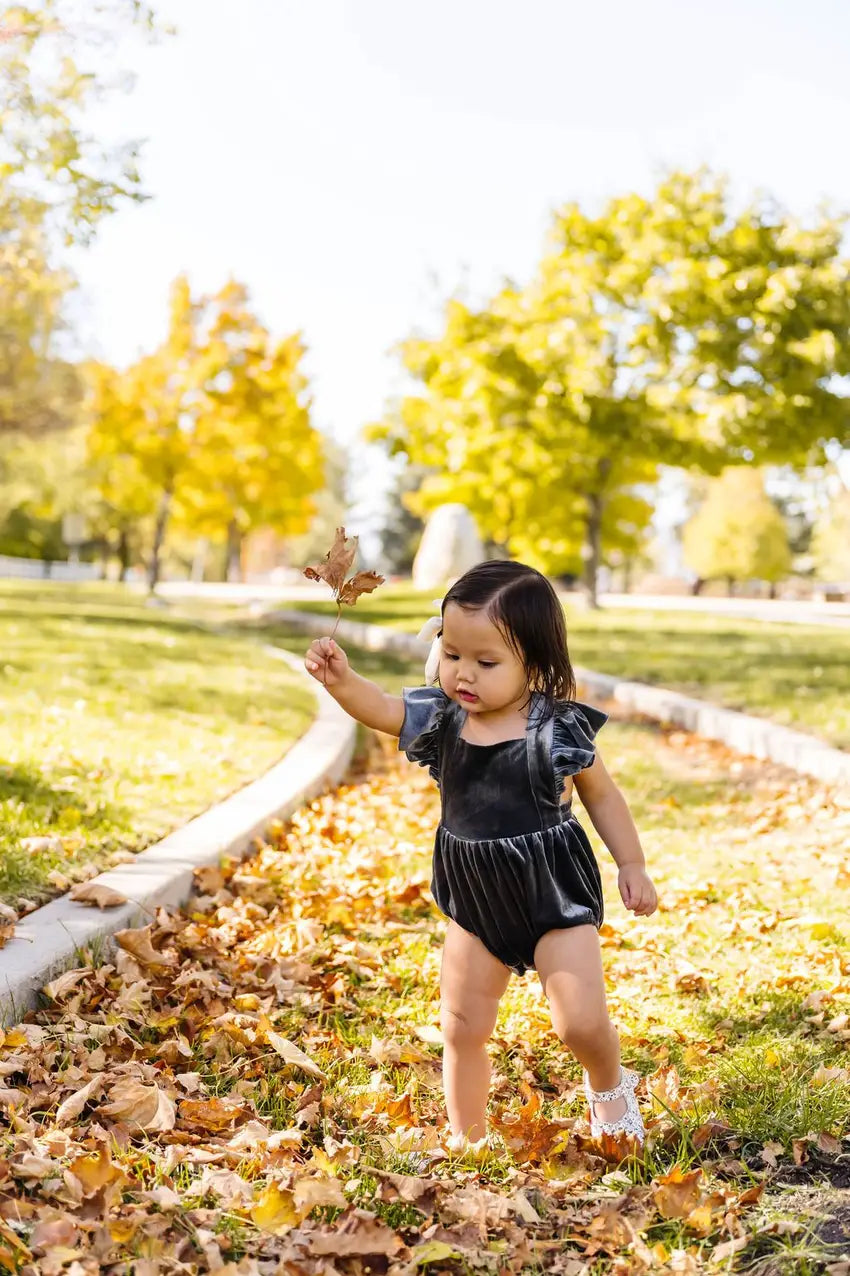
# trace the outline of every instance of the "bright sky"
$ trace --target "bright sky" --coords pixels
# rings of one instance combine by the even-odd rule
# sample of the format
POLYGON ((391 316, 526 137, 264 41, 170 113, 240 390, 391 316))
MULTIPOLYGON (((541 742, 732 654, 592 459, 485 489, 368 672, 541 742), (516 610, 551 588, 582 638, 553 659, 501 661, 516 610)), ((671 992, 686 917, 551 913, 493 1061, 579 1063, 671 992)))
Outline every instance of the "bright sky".
MULTIPOLYGON (((159 0, 159 10, 179 28, 177 36, 152 49, 129 48, 126 61, 139 75, 133 96, 109 103, 108 124, 118 135, 147 137, 142 169, 151 202, 115 215, 76 266, 86 293, 82 325, 87 351, 123 364, 164 337, 168 285, 184 269, 196 291, 217 289, 232 273, 250 287, 260 317, 278 334, 300 327, 309 346, 318 426, 350 442, 402 383, 390 348, 415 327, 432 324, 441 300, 461 285, 477 296, 508 275, 522 279, 539 253, 551 208, 572 199, 588 204, 630 188, 648 192, 664 167, 708 164, 731 175, 742 194, 763 186, 801 215, 824 200, 850 208, 850 73, 850 4, 843 0, 723 0, 688 4, 678 0, 429 0, 428 5, 390 0, 159 0)), ((380 504, 375 495, 387 469, 375 455, 358 448, 354 466, 361 503, 350 529, 368 532, 380 504)))

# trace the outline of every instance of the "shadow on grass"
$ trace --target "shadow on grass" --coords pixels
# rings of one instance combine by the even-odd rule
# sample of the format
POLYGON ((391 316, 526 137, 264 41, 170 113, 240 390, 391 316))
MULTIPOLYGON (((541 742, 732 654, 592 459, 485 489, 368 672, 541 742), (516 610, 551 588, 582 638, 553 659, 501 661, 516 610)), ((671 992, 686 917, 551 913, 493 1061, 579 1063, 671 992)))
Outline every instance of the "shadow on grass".
MULTIPOLYGON (((33 852, 20 846, 22 837, 68 838, 70 844, 94 837, 102 851, 107 852, 130 844, 126 831, 131 824, 132 814, 127 807, 100 801, 92 810, 75 790, 55 787, 43 773, 33 767, 0 765, 0 897, 11 898, 24 892, 43 899, 55 894, 53 887, 43 890, 33 880, 34 858, 45 874, 55 867, 64 871, 79 860, 73 848, 33 852)), ((90 858, 91 852, 88 846, 82 853, 82 859, 90 858)))

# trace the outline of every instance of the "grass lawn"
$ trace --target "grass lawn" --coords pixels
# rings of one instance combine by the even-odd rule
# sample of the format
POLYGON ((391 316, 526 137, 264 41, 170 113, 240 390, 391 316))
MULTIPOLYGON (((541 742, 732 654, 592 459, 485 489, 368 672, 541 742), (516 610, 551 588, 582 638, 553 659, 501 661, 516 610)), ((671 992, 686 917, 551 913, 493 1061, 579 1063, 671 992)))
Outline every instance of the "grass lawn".
MULTIPOLYGON (((614 864, 592 832, 605 884, 606 921, 601 934, 611 1013, 621 1033, 624 1058, 644 1075, 640 1096, 649 1136, 644 1154, 614 1170, 588 1142, 579 1065, 556 1039, 535 973, 511 980, 490 1047, 495 1151, 480 1164, 455 1156, 422 1168, 410 1154, 438 1146, 446 1132, 440 1082, 438 983, 444 921, 427 894, 438 796, 425 771, 386 749, 278 831, 255 860, 199 873, 200 896, 163 926, 144 928, 161 957, 130 957, 58 980, 25 1041, 12 1035, 5 1085, 14 1086, 16 1127, 4 1146, 18 1201, 17 1235, 34 1248, 44 1210, 86 1218, 86 1199, 68 1189, 77 1177, 108 1188, 122 1208, 110 1262, 176 1257, 201 1273, 249 1260, 310 1272, 317 1256, 343 1270, 462 1271, 594 1276, 732 1270, 813 1276, 847 1244, 850 982, 847 954, 850 883, 844 850, 850 809, 821 785, 769 764, 742 760, 718 744, 622 719, 607 723, 598 741, 635 814, 661 903, 654 917, 636 920, 619 902, 614 864), (84 1102, 74 1098, 91 1077, 96 1088, 84 1102), (93 1131, 110 1136, 95 1158, 93 1131), (73 1106, 57 1123, 56 1105, 73 1106)), ((415 669, 352 651, 359 667, 390 687, 415 680, 415 669)), ((280 633, 280 642, 301 652, 304 638, 280 633)), ((79 1228, 80 1261, 94 1234, 79 1228)))
POLYGON ((315 712, 311 691, 286 666, 267 655, 248 637, 205 633, 177 608, 151 609, 139 597, 110 586, 71 586, 1 582, 0 595, 0 898, 14 906, 21 896, 40 904, 64 888, 63 879, 76 880, 108 866, 114 853, 138 851, 268 769, 307 728, 315 712), (22 838, 50 837, 48 848, 34 851, 21 846, 22 838))
MULTIPOLYGON (((850 749, 850 629, 761 622, 713 615, 690 615, 659 611, 614 609, 589 614, 566 602, 566 610, 571 658, 576 665, 678 690, 735 709, 762 716, 813 734, 840 748, 850 749)), ((385 585, 343 612, 345 617, 415 632, 432 612, 431 596, 400 585, 385 585)), ((321 611, 336 616, 334 603, 292 604, 287 607, 321 611)))

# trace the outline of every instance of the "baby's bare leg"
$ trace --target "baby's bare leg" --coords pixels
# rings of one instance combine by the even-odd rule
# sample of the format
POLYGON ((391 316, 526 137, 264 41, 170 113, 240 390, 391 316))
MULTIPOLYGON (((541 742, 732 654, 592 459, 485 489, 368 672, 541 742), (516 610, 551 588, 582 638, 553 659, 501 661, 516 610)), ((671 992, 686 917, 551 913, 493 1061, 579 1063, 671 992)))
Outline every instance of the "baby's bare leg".
MULTIPOLYGON (((538 942, 534 953, 535 965, 551 1010, 553 1026, 558 1035, 588 1072, 592 1089, 599 1091, 613 1089, 620 1080, 620 1050, 618 1034, 608 1015, 599 940, 595 926, 585 925, 549 931, 538 942)), ((595 1103, 596 1114, 601 1120, 615 1121, 626 1112, 625 1099, 595 1103)))
POLYGON ((453 1135, 464 1135, 473 1142, 486 1136, 486 1109, 489 1090, 490 1068, 486 1045, 495 1025, 500 1000, 510 978, 510 970, 489 952, 479 939, 450 919, 442 956, 441 979, 441 1025, 444 1039, 443 1082, 448 1115, 453 1135))

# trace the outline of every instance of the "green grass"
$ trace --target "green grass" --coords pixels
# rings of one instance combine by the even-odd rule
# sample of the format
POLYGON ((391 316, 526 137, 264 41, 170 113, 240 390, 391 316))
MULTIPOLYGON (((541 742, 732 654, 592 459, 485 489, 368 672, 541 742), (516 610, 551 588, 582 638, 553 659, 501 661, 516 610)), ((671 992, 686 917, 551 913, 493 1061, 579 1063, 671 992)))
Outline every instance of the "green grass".
MULTIPOLYGON (((627 678, 667 687, 811 733, 840 748, 850 748, 850 629, 751 621, 715 615, 617 609, 586 612, 565 599, 571 659, 574 664, 627 678)), ((418 592, 405 585, 385 585, 344 612, 345 617, 388 626, 415 633, 433 610, 431 603, 436 591, 418 592)), ((286 604, 285 606, 337 615, 333 603, 286 604)))
POLYGON ((0 583, 0 836, 0 897, 13 905, 20 896, 41 903, 62 888, 48 879, 56 871, 73 880, 106 866, 116 851, 137 851, 250 781, 278 760, 307 727, 315 711, 311 692, 297 675, 262 651, 256 640, 242 634, 205 632, 193 623, 203 612, 145 606, 145 600, 112 586, 72 586, 0 583), (33 853, 21 846, 21 839, 35 836, 58 839, 49 849, 33 853))
MULTIPOLYGON (((706 1192, 736 1176, 739 1191, 758 1181, 766 1171, 761 1149, 771 1143, 782 1168, 793 1169, 794 1141, 823 1133, 840 1138, 850 1132, 850 1090, 841 1080, 818 1079, 819 1069, 846 1068, 848 1001, 844 959, 850 934, 850 878, 845 869, 847 802, 813 781, 769 764, 738 759, 722 746, 614 715, 599 737, 600 750, 630 803, 660 896, 660 909, 651 919, 636 919, 623 908, 617 890, 615 865, 582 810, 579 817, 592 839, 603 876, 607 914, 602 936, 610 1012, 621 1034, 624 1060, 655 1080, 654 1122, 645 1155, 626 1169, 628 1180, 645 1184, 675 1167, 702 1167, 706 1192), (727 1133, 704 1144, 698 1132, 710 1121, 727 1133), (820 1008, 806 1003, 813 992, 822 995, 820 1008)), ((387 930, 379 919, 352 913, 335 931, 338 940, 380 953, 374 977, 348 981, 346 1013, 323 1016, 318 1027, 356 1053, 368 1051, 373 1037, 409 1040, 414 1025, 435 1023, 443 918, 425 901, 391 915, 413 928, 387 930)), ((354 902, 367 892, 379 900, 384 877, 397 869, 394 847, 403 848, 403 882, 427 879, 439 800, 425 773, 402 762, 394 791, 365 776, 361 809, 356 791, 343 791, 333 825, 323 818, 346 866, 342 892, 354 902), (351 863, 344 831, 354 819, 376 849, 351 863)), ((549 1119, 583 1115, 579 1066, 553 1034, 538 981, 532 972, 509 984, 490 1049, 494 1072, 491 1113, 516 1110, 521 1079, 540 1091, 549 1119)), ((769 1230, 776 1220, 794 1218, 783 1206, 787 1194, 777 1180, 746 1221, 756 1236, 739 1262, 771 1262, 764 1272, 820 1272, 827 1252, 805 1225, 799 1232, 769 1230)), ((346 1093, 363 1081, 359 1063, 340 1066, 338 1050, 316 1056, 334 1070, 335 1113, 364 1148, 357 1181, 366 1186, 369 1163, 386 1167, 386 1145, 375 1146, 347 1113, 346 1093)), ((391 690, 416 680, 417 665, 348 647, 355 667, 391 690)), ((405 1071, 383 1064, 383 1075, 399 1095, 407 1088, 424 1125, 439 1119, 439 1095, 405 1071)), ((706 1257, 722 1237, 699 1239, 678 1218, 653 1223, 644 1239, 672 1251, 697 1246, 706 1257)), ((514 1159, 507 1151, 484 1164, 481 1176, 493 1190, 512 1181, 514 1159)), ((279 631, 277 639, 293 651, 304 651, 304 637, 279 631)), ((297 893, 304 869, 293 863, 289 889, 297 893)), ((601 1260, 589 1270, 609 1272, 611 1263, 601 1260)), ((813 1179, 819 1176, 817 1153, 812 1149, 813 1179)), ((373 753, 371 770, 381 772, 382 760, 373 753)), ((392 1168, 406 1169, 402 1153, 392 1168)), ((300 1040, 295 1022, 287 1030, 300 1040)))
MULTIPOLYGON (((495 1271, 519 1234, 496 1221, 477 1240, 456 1201, 481 1189, 508 1197, 523 1189, 541 1219, 521 1231, 547 1245, 514 1264, 517 1272, 575 1271, 599 1208, 634 1183, 651 1195, 672 1169, 700 1170, 700 1192, 717 1196, 707 1230, 654 1209, 640 1235, 661 1270, 751 1270, 769 1274, 821 1273, 829 1249, 814 1227, 800 1226, 799 1196, 782 1188, 782 1176, 797 1187, 794 1140, 806 1141, 813 1175, 842 1168, 836 1155, 819 1158, 808 1137, 843 1138, 850 1129, 850 1096, 846 1083, 822 1070, 847 1066, 847 952, 850 881, 846 863, 847 803, 826 787, 769 764, 737 759, 724 748, 613 714, 598 743, 635 816, 661 903, 653 918, 635 919, 618 900, 615 864, 580 811, 599 857, 607 918, 601 933, 609 1008, 620 1033, 624 1060, 648 1079, 655 1101, 640 1093, 649 1136, 643 1155, 618 1167, 588 1166, 579 1141, 587 1133, 579 1064, 557 1039, 535 973, 509 983, 492 1040, 491 1117, 515 1116, 515 1149, 503 1144, 478 1167, 461 1156, 434 1165, 434 1199, 417 1204, 386 1188, 385 1172, 421 1173, 410 1154, 445 1127, 439 1045, 416 1034, 439 1021, 439 979, 444 921, 426 893, 439 797, 426 772, 378 745, 337 791, 318 797, 232 878, 223 897, 153 930, 154 943, 180 952, 179 971, 146 972, 158 1010, 130 995, 115 970, 106 984, 95 976, 38 1015, 64 1066, 88 1067, 77 1025, 113 1022, 117 993, 122 990, 120 1032, 105 1036, 105 1068, 157 1065, 157 1084, 174 1090, 173 1073, 198 1072, 209 1096, 232 1099, 277 1131, 292 1131, 315 1080, 282 1063, 256 1030, 261 1013, 317 1063, 326 1075, 298 1151, 247 1149, 234 1167, 259 1193, 268 1184, 333 1174, 349 1201, 403 1232, 412 1247, 435 1221, 443 1238, 472 1253, 450 1269, 495 1271), (762 1200, 739 1209, 747 1249, 713 1266, 710 1253, 728 1238, 726 1203, 767 1176, 762 1200), (576 1123, 567 1143, 528 1158, 534 1131, 552 1121, 576 1123), (523 1085, 541 1102, 540 1117, 522 1117, 523 1085), (774 1176, 761 1156, 766 1143, 779 1164, 774 1176), (283 981, 275 996, 268 970, 279 966, 283 981), (192 1055, 174 1049, 178 1023, 192 1055), (386 1052, 393 1043, 412 1051, 400 1059, 386 1052), (682 1250, 700 1261, 683 1267, 682 1250), (342 1149, 328 1170, 331 1148, 342 1149)), ((263 1254, 267 1239, 244 1210, 201 1192, 201 1163, 173 1165, 174 1134, 153 1132, 117 1143, 113 1158, 130 1176, 125 1198, 141 1228, 118 1254, 123 1261, 142 1243, 146 1189, 167 1184, 184 1199, 166 1218, 165 1253, 194 1221, 199 1204, 228 1261, 263 1254)), ((418 666, 349 648, 355 666, 392 689, 416 680, 418 666)), ((593 1251, 582 1271, 599 1276, 634 1270, 631 1234, 605 1252, 593 1251)), ((55 1117, 35 1067, 12 1078, 17 1086, 36 1089, 36 1108, 19 1108, 39 1137, 55 1117)), ((95 1107, 68 1131, 80 1145, 101 1115, 95 1107)), ((333 1228, 336 1206, 316 1206, 309 1219, 333 1228)), ((306 640, 279 628, 275 640, 301 654, 306 640)), ((835 1191, 820 1194, 833 1224, 841 1208, 835 1191)), ((49 1200, 58 1177, 39 1184, 40 1202, 49 1200)), ((21 1174, 18 1161, 9 1143, 10 1175, 21 1174)), ((221 1151, 216 1133, 200 1145, 221 1151)))
MULTIPOLYGON (((597 743, 634 813, 651 870, 661 875, 661 909, 653 918, 637 920, 622 907, 616 888, 616 867, 584 813, 579 813, 601 864, 608 912, 605 954, 612 985, 608 1001, 623 1026, 631 1056, 644 1069, 661 1055, 698 1083, 712 1077, 717 1089, 710 1106, 741 1133, 744 1151, 753 1152, 772 1138, 789 1142, 814 1130, 837 1129, 850 1123, 850 1090, 836 1085, 810 1086, 816 1067, 846 1062, 846 1033, 829 1031, 827 1024, 847 1006, 842 992, 827 995, 822 1020, 800 1004, 810 991, 837 983, 849 936, 850 877, 844 869, 847 806, 816 783, 770 764, 738 759, 723 746, 618 717, 616 709, 597 743)), ((416 680, 416 664, 348 647, 357 669, 390 690, 416 680)), ((512 1038, 515 1012, 524 1015, 535 1000, 532 975, 513 983, 501 1017, 512 1038)), ((555 1040, 532 1061, 540 1076, 563 1068, 564 1051, 555 1040)), ((387 991, 387 1004, 400 1021, 419 1021, 428 1008, 398 1002, 398 990, 387 991)), ((428 940, 410 937, 421 949, 404 963, 411 972, 428 963, 428 940)), ((276 640, 296 653, 304 650, 304 637, 279 631, 276 640)), ((430 838, 409 872, 427 871, 430 838)), ((402 803, 393 826, 398 838, 407 839, 402 803)), ((364 1006, 363 1033, 377 1031, 364 1006)), ((407 780, 421 783, 417 770, 406 769, 407 780)), ((375 990, 363 990, 376 1014, 375 990)), ((522 1045, 513 1044, 509 1055, 522 1058, 522 1045)), ((433 820, 438 819, 437 795, 433 795, 433 820)), ((422 996, 414 979, 411 996, 422 996)))

